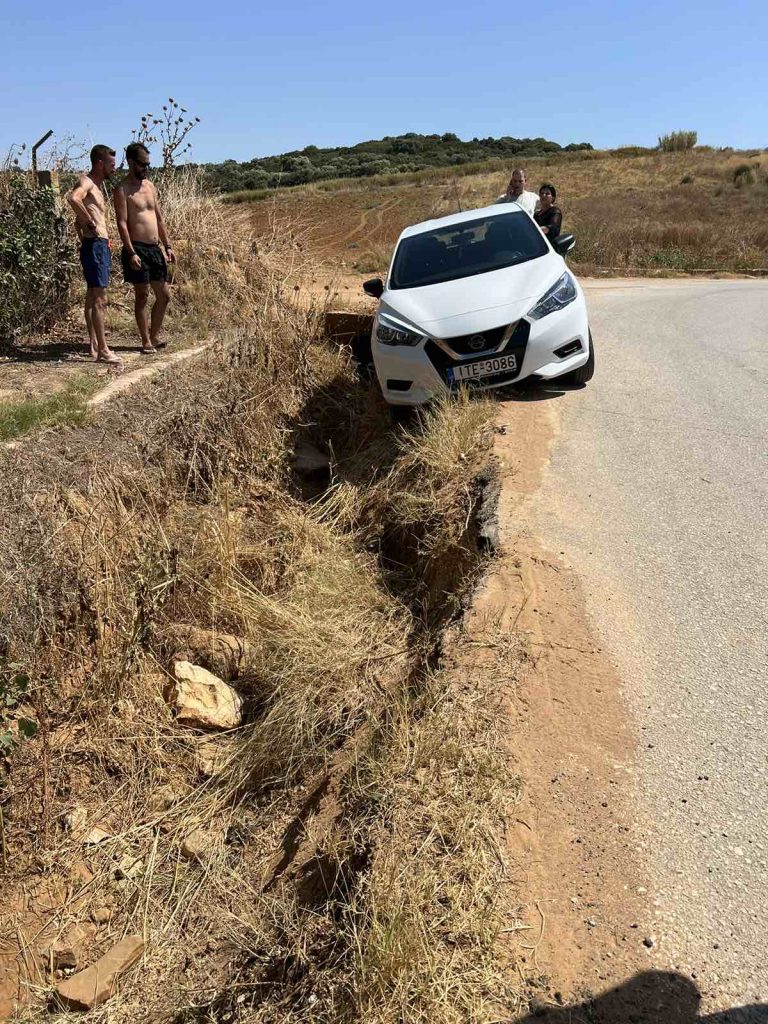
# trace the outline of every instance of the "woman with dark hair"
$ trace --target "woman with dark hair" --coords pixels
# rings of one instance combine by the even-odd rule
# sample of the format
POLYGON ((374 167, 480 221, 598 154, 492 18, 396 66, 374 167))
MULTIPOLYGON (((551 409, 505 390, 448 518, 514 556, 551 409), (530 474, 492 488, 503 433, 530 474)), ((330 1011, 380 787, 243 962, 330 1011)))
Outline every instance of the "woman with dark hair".
POLYGON ((556 190, 553 184, 545 183, 539 188, 540 209, 534 213, 535 221, 551 243, 561 233, 562 219, 562 213, 559 207, 555 205, 556 190))

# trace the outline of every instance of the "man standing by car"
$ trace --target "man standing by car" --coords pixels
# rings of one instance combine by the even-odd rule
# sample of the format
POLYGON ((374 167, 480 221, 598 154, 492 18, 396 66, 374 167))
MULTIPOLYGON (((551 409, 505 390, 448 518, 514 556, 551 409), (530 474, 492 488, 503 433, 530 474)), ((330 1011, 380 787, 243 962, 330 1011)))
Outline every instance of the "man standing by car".
POLYGON ((495 203, 516 203, 524 209, 531 217, 534 213, 539 199, 535 192, 525 191, 526 179, 525 171, 519 168, 513 170, 506 192, 495 201, 495 203))
POLYGON ((176 263, 160 210, 155 187, 148 178, 150 159, 149 150, 141 143, 133 142, 126 149, 129 173, 124 181, 114 189, 113 196, 119 234, 123 245, 121 260, 125 281, 133 285, 135 297, 134 310, 142 345, 141 352, 150 355, 166 344, 159 339, 170 296, 167 280, 167 263, 176 263), (147 316, 147 304, 150 286, 155 296, 149 323, 147 316))
POLYGON ((80 258, 86 285, 85 318, 89 336, 91 357, 99 361, 112 364, 120 364, 121 360, 107 347, 105 331, 105 316, 111 268, 111 256, 106 219, 106 205, 103 189, 104 182, 113 175, 115 167, 115 151, 104 145, 95 145, 90 152, 91 168, 89 173, 81 175, 77 185, 67 194, 67 201, 75 214, 77 231, 81 242, 80 258))

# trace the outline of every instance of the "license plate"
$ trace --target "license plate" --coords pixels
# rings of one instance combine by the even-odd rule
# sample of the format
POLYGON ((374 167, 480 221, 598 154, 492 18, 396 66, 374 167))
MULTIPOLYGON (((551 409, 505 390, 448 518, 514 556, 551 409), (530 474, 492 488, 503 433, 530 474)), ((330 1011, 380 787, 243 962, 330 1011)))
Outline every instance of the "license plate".
POLYGON ((485 359, 448 368, 448 378, 451 383, 458 383, 467 382, 500 373, 517 372, 517 366, 516 355, 510 354, 485 359))

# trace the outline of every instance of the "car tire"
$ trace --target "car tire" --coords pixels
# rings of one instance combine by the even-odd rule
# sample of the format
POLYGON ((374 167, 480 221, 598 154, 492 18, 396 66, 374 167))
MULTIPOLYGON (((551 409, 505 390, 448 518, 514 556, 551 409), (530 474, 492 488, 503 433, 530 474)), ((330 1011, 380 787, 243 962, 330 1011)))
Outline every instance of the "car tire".
POLYGON ((416 411, 413 406, 399 405, 389 405, 390 420, 394 425, 407 425, 412 423, 416 417, 416 411))
POLYGON ((560 379, 565 382, 583 385, 587 383, 592 379, 595 369, 595 357, 594 346, 592 336, 590 330, 589 337, 589 356, 587 362, 581 367, 564 376, 560 379))
POLYGON ((356 365, 359 378, 364 382, 370 382, 374 380, 375 376, 375 369, 372 355, 370 334, 366 332, 355 334, 351 341, 350 345, 353 358, 356 365))

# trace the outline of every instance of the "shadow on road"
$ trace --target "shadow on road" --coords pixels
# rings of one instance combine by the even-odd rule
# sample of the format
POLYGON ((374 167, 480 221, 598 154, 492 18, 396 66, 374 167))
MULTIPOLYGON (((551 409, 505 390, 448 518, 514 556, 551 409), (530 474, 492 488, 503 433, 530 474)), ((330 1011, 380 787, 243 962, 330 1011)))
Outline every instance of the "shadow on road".
POLYGON ((550 383, 542 381, 527 381, 517 385, 513 384, 506 388, 500 388, 490 392, 483 392, 484 397, 492 396, 501 401, 518 402, 538 402, 561 398, 566 394, 570 392, 583 390, 587 385, 581 384, 571 384, 554 381, 550 383))
POLYGON ((768 1004, 744 1006, 704 1016, 699 1015, 701 996, 699 990, 688 978, 673 972, 650 971, 637 975, 623 984, 576 1006, 562 1007, 542 1006, 524 1018, 520 1018, 517 1024, 768 1024, 768 1004))

